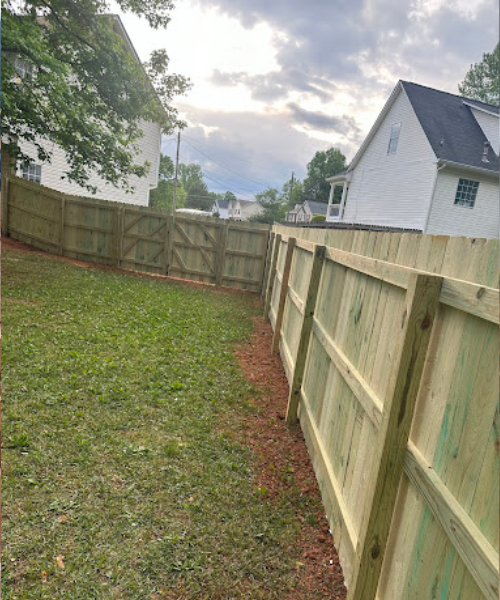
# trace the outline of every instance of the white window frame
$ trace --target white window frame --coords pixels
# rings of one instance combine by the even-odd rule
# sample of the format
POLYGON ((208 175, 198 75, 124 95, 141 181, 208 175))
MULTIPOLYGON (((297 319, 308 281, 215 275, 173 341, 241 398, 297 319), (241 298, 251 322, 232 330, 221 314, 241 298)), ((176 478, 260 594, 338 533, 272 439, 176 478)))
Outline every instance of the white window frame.
POLYGON ((396 154, 398 146, 400 134, 401 133, 402 123, 398 122, 399 123, 394 123, 391 127, 390 138, 387 151, 387 154, 396 154))
POLYGON ((42 166, 34 163, 24 164, 22 168, 22 177, 26 180, 41 184, 42 170, 42 166))
POLYGON ((463 208, 474 209, 480 182, 479 181, 462 178, 459 178, 455 195, 454 205, 463 208))

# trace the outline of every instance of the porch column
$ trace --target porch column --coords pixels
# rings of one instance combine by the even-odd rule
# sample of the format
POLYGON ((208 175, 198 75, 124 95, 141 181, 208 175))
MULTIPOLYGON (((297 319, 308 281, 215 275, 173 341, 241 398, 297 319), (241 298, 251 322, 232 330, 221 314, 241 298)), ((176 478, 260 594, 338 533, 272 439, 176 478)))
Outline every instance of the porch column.
POLYGON ((339 220, 343 220, 343 217, 345 202, 347 194, 348 184, 347 180, 346 179, 343 183, 343 189, 340 207, 339 208, 339 220))
POLYGON ((335 184, 334 183, 330 183, 331 188, 330 191, 328 203, 326 219, 327 221, 330 217, 330 211, 332 203, 334 191, 335 184))

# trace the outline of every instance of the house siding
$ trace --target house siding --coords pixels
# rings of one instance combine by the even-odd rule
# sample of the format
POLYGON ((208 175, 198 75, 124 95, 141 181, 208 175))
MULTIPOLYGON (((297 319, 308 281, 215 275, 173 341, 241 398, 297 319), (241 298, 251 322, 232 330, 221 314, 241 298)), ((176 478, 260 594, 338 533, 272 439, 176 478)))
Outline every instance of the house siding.
POLYGON ((499 238, 499 191, 498 182, 491 178, 486 178, 464 171, 453 170, 446 168, 439 172, 436 184, 435 191, 427 228, 425 233, 458 236, 493 238, 499 238), (454 205, 458 182, 460 177, 480 182, 474 207, 470 208, 454 205))
POLYGON ((346 201, 343 221, 349 223, 388 226, 422 230, 425 225, 435 177, 436 158, 404 91, 401 90, 352 172, 352 177, 346 201), (394 155, 387 152, 392 126, 396 123, 402 123, 397 151, 394 155))
MULTIPOLYGON (((149 199, 149 191, 157 186, 160 152, 161 128, 159 124, 144 121, 141 125, 144 135, 137 143, 141 153, 135 158, 138 164, 147 161, 151 164, 148 176, 141 178, 134 176, 130 177, 130 183, 135 189, 134 193, 127 193, 122 188, 118 188, 95 174, 91 174, 89 184, 96 186, 99 191, 93 196, 86 189, 73 182, 61 178, 68 169, 68 164, 65 152, 57 145, 52 142, 46 142, 46 147, 53 152, 51 162, 42 164, 41 184, 50 188, 73 195, 94 197, 100 199, 138 205, 147 206, 149 199)), ((23 142, 22 149, 38 164, 35 147, 29 143, 23 142)), ((22 169, 17 172, 22 176, 22 169)))
POLYGON ((500 143, 499 132, 499 118, 495 116, 479 110, 472 109, 471 110, 475 118, 495 152, 498 156, 500 143))

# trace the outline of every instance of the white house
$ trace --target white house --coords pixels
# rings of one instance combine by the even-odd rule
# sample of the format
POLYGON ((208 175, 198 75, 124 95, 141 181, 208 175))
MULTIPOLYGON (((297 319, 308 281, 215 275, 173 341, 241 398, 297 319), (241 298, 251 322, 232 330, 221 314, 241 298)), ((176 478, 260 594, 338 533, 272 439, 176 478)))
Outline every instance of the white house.
POLYGON ((294 208, 290 210, 286 213, 286 221, 289 222, 296 222, 297 214, 298 211, 302 205, 300 204, 295 204, 294 208))
POLYGON ((235 200, 230 200, 228 208, 228 218, 234 220, 243 221, 247 220, 252 216, 260 214, 263 210, 263 208, 258 202, 254 201, 242 200, 239 199, 235 200))
POLYGON ((331 189, 327 218, 329 222, 392 227, 419 231, 424 233, 493 238, 499 238, 499 107, 403 81, 399 81, 371 130, 346 171, 328 179, 331 189), (339 203, 333 203, 334 188, 342 186, 342 197, 339 203))
POLYGON ((218 214, 221 219, 229 219, 229 201, 225 200, 216 199, 211 209, 212 215, 218 214))
MULTIPOLYGON (((134 193, 127 193, 122 189, 106 181, 96 174, 90 176, 89 184, 98 188, 95 198, 145 206, 149 204, 149 191, 157 187, 159 170, 161 134, 161 126, 156 123, 142 121, 141 126, 144 136, 136 142, 140 152, 135 159, 139 165, 147 160, 151 166, 148 175, 144 177, 130 176, 130 183, 135 189, 134 193)), ((68 165, 65 152, 53 142, 45 141, 45 146, 53 152, 51 162, 39 163, 35 147, 26 141, 21 144, 23 151, 34 160, 29 166, 19 167, 18 175, 27 179, 59 191, 75 195, 89 195, 88 191, 76 183, 61 178, 67 170, 68 165)), ((115 31, 123 38, 130 53, 140 62, 139 58, 119 17, 113 15, 115 31)))
POLYGON ((309 201, 305 201, 299 208, 296 213, 295 221, 298 223, 310 223, 315 216, 326 216, 328 207, 328 205, 324 203, 309 201))

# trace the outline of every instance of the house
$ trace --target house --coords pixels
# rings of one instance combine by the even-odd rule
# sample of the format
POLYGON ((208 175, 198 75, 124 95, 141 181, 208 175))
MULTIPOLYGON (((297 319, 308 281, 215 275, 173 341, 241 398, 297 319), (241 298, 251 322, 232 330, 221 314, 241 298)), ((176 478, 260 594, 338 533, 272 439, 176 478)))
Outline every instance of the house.
POLYGON ((287 212, 285 217, 287 222, 296 222, 297 213, 300 208, 303 205, 299 204, 295 204, 294 208, 287 212))
POLYGON ((346 171, 328 179, 331 189, 327 218, 329 222, 402 228, 431 234, 462 235, 472 237, 499 238, 499 107, 404 81, 399 81, 371 130, 346 171), (339 185, 342 189, 341 201, 333 202, 334 193, 339 185))
POLYGON ((242 221, 248 220, 251 217, 259 214, 263 211, 263 207, 259 203, 255 201, 243 200, 238 199, 236 200, 230 200, 228 208, 228 218, 233 220, 242 221))
POLYGON ((220 219, 228 219, 229 217, 228 206, 229 208, 229 201, 225 200, 216 199, 212 207, 211 211, 212 215, 218 214, 220 219))
POLYGON ((296 216, 296 223, 308 223, 312 221, 313 217, 318 216, 322 216, 326 217, 328 205, 324 203, 309 201, 305 201, 300 207, 297 211, 296 216))
MULTIPOLYGON (((161 126, 157 123, 143 121, 140 126, 144 135, 136 142, 140 152, 135 159, 139 164, 148 161, 151 165, 148 175, 144 177, 130 176, 130 183, 135 188, 134 193, 128 193, 124 190, 108 182, 96 174, 91 174, 88 184, 98 188, 95 198, 145 206, 149 206, 149 194, 151 190, 157 187, 160 161, 161 126)), ((28 142, 22 142, 21 146, 24 152, 34 160, 30 165, 20 166, 16 172, 19 176, 59 191, 75 195, 88 195, 87 191, 78 184, 62 178, 68 167, 65 153, 62 148, 51 142, 45 140, 45 145, 52 150, 52 157, 50 162, 39 163, 35 146, 28 142)), ((124 40, 128 50, 137 61, 141 62, 119 17, 113 14, 113 26, 115 30, 124 40)))

